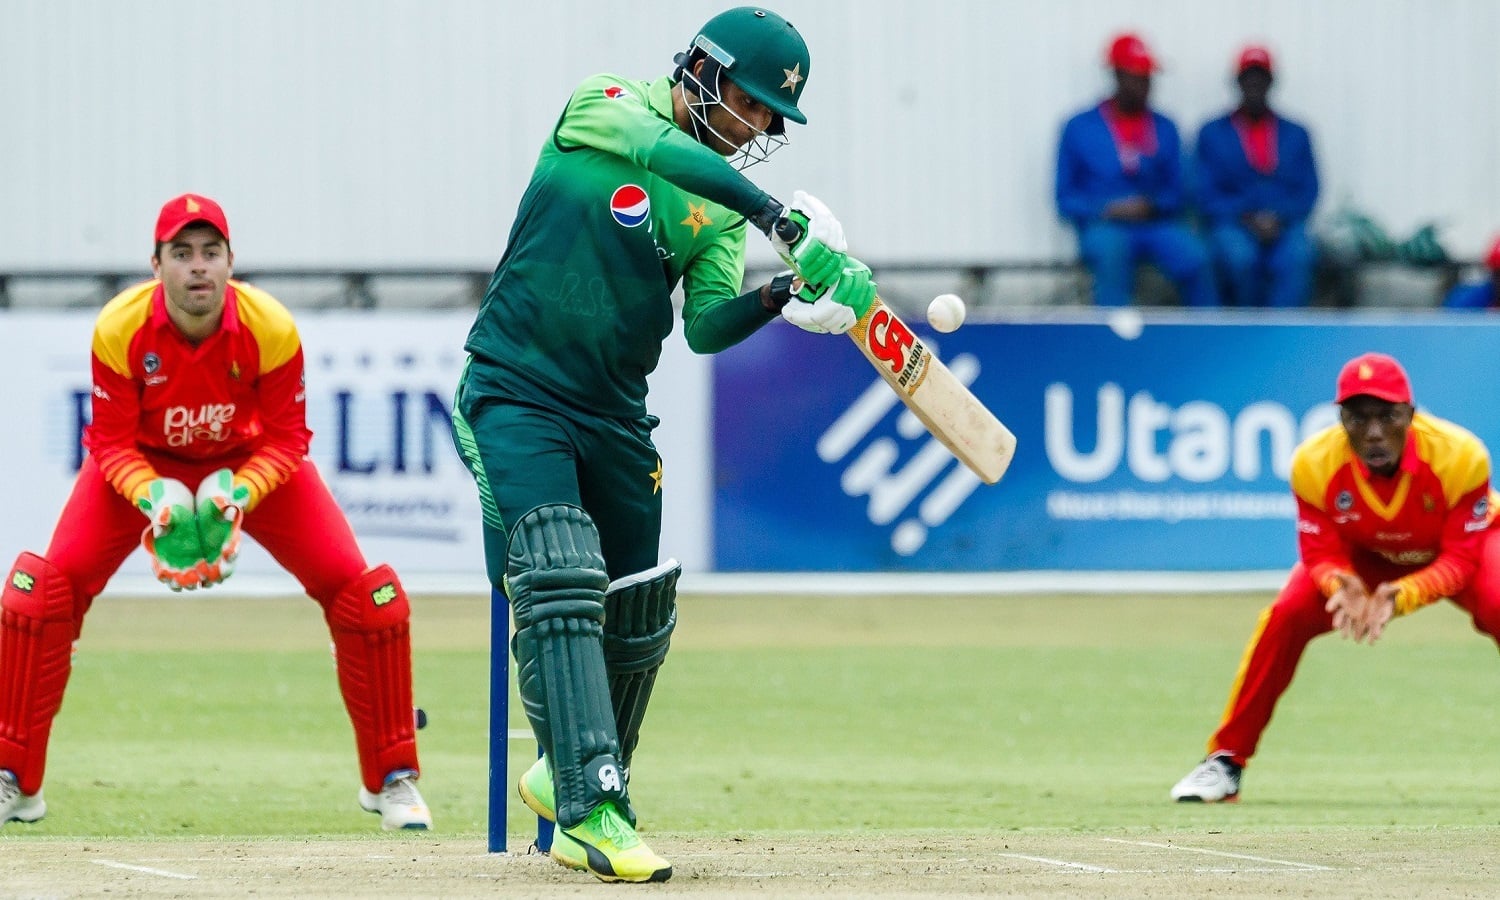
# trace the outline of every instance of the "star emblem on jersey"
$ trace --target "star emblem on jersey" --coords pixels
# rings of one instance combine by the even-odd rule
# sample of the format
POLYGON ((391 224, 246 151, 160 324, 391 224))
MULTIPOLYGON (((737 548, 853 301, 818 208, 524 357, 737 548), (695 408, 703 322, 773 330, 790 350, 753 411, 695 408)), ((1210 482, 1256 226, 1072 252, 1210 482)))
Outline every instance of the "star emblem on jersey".
POLYGON ((659 458, 655 470, 650 473, 653 483, 653 493, 658 493, 661 491, 664 475, 662 463, 659 458))
POLYGON ((706 215, 706 202, 702 204, 695 204, 688 202, 689 215, 678 224, 692 226, 693 236, 697 237, 702 227, 713 224, 713 220, 706 215))
POLYGON ((781 86, 795 93, 797 89, 797 85, 806 78, 800 72, 800 62, 797 62, 792 69, 783 69, 786 78, 781 86))

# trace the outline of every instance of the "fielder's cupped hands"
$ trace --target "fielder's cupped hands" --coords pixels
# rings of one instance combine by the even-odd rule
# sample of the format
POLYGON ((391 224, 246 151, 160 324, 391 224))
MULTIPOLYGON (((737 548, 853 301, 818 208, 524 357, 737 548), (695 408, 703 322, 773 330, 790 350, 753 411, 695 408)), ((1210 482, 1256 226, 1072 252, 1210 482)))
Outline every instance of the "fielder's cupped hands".
POLYGON ((1351 574, 1335 575, 1340 585, 1328 599, 1324 609, 1331 614, 1333 628, 1339 631, 1343 637, 1359 640, 1360 636, 1356 629, 1362 620, 1364 608, 1369 600, 1368 590, 1361 579, 1351 574))
POLYGON ((1381 583, 1372 594, 1358 577, 1351 575, 1340 575, 1340 586, 1327 601, 1325 609, 1333 615, 1333 626, 1346 638, 1373 645, 1383 633, 1383 629, 1393 616, 1397 586, 1390 582, 1381 583))
POLYGON ((1386 582, 1379 585, 1368 598, 1364 610, 1364 616, 1361 629, 1366 642, 1372 645, 1382 636, 1384 628, 1394 616, 1396 595, 1399 589, 1395 583, 1386 582))

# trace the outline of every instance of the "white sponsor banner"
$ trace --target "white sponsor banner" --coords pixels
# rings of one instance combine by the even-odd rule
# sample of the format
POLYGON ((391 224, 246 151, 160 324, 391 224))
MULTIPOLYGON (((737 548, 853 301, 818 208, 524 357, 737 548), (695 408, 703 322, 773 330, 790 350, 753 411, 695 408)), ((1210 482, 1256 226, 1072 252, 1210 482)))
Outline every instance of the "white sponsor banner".
MULTIPOLYGON (((472 584, 481 592, 485 582, 479 503, 473 480, 459 459, 449 432, 452 396, 465 357, 462 346, 474 313, 462 310, 415 313, 331 312, 298 314, 306 361, 309 423, 314 432, 311 455, 345 511, 370 562, 389 562, 410 583, 472 584)), ((88 414, 91 312, 35 313, 0 312, 0 332, 6 352, 0 356, 0 415, 8 435, 0 452, 8 513, 0 522, 0 550, 6 565, 21 550, 43 553, 82 456, 77 443, 88 414)), ((665 465, 663 556, 676 556, 690 571, 710 568, 709 463, 709 389, 706 358, 693 355, 675 333, 667 342, 661 366, 652 377, 651 409, 664 421, 654 436, 665 465)), ((247 547, 238 570, 250 580, 288 578, 260 547, 247 547)), ((113 585, 136 584, 150 569, 142 551, 127 561, 113 585)))

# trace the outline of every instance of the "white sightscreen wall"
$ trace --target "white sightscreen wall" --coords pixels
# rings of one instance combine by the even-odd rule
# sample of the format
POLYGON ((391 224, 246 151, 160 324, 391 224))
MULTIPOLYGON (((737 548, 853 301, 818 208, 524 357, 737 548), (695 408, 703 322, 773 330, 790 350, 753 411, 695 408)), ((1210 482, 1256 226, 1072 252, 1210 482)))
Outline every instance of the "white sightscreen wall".
MULTIPOLYGON (((491 266, 497 258, 538 149, 576 80, 598 70, 644 79, 662 75, 702 22, 733 1, 661 0, 627 9, 603 0, 276 0, 159 4, 113 0, 3 0, 0 4, 0 124, 5 132, 0 170, 0 269, 142 266, 154 213, 164 198, 188 189, 215 195, 228 209, 241 266, 491 266)), ((1162 57, 1154 99, 1188 134, 1231 101, 1230 60, 1246 39, 1268 41, 1280 66, 1273 102, 1312 126, 1325 180, 1323 212, 1346 200, 1374 215, 1399 237, 1431 218, 1441 221, 1450 251, 1474 257, 1500 227, 1500 115, 1495 49, 1500 46, 1500 4, 1489 0, 1049 0, 783 0, 775 6, 805 33, 814 54, 804 105, 811 125, 794 129, 795 144, 749 174, 779 197, 801 187, 820 195, 844 220, 856 253, 874 261, 983 261, 1072 256, 1074 239, 1056 218, 1051 197, 1056 136, 1063 117, 1100 97, 1106 86, 1100 50, 1117 28, 1136 27, 1162 57)), ((770 261, 762 242, 751 241, 752 262, 770 261)))

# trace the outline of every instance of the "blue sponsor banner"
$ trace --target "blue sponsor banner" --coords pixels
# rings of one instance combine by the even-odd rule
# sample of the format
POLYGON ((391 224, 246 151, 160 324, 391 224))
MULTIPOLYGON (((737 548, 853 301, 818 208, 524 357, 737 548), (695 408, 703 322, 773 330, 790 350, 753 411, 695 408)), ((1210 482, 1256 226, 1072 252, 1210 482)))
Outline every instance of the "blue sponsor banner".
POLYGON ((1335 375, 1346 360, 1368 350, 1390 353, 1406 364, 1418 406, 1472 430, 1493 448, 1500 442, 1500 318, 1431 314, 1357 318, 1148 315, 1126 309, 1073 321, 971 324, 950 335, 918 333, 1020 439, 1014 463, 998 485, 984 486, 930 438, 849 341, 776 325, 714 359, 714 561, 719 571, 1267 570, 1285 567, 1295 559, 1294 505, 1286 480, 1293 447, 1309 434, 1338 421, 1332 398, 1335 375))

